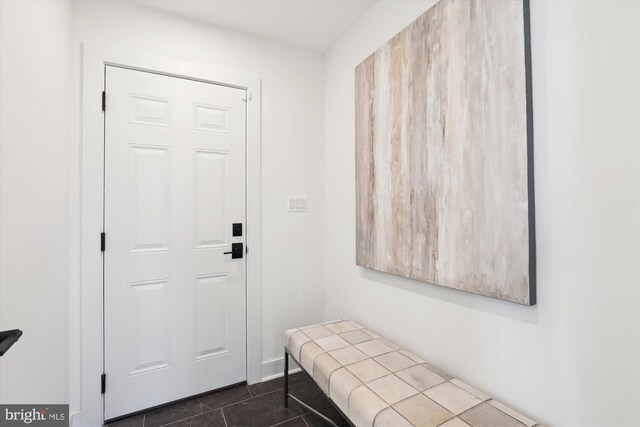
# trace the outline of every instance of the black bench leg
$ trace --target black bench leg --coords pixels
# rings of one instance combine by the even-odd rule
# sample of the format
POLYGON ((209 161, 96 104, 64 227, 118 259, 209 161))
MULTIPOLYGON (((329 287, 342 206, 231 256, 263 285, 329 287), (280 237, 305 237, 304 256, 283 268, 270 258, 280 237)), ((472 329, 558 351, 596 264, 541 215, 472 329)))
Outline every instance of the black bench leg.
POLYGON ((284 408, 286 409, 288 408, 289 400, 288 386, 289 366, 289 356, 287 351, 285 347, 284 358, 284 408))

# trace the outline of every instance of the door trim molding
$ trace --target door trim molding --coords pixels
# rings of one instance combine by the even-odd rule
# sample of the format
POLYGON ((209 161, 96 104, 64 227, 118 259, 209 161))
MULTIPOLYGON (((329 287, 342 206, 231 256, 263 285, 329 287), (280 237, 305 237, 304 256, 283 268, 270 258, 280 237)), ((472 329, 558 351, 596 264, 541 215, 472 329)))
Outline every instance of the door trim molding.
POLYGON ((247 97, 246 144, 246 243, 249 249, 246 263, 247 297, 246 301, 247 321, 247 383, 261 382, 261 257, 261 79, 221 71, 202 64, 186 63, 164 57, 95 46, 81 45, 81 143, 81 182, 80 203, 81 207, 80 274, 80 351, 81 355, 80 386, 80 426, 100 426, 103 422, 103 399, 100 388, 100 377, 104 367, 102 268, 103 253, 100 249, 100 234, 103 230, 103 182, 104 172, 102 92, 104 88, 105 66, 110 65, 239 88, 247 90, 251 96, 247 97))

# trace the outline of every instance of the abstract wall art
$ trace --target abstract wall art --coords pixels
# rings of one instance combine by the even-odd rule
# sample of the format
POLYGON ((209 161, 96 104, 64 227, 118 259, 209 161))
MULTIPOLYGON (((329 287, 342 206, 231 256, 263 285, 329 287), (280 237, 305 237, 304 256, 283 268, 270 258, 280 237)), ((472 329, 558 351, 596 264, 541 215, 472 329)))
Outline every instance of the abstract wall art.
POLYGON ((360 266, 417 280, 527 305, 535 305, 535 242, 529 5, 527 0, 442 0, 357 66, 355 72, 356 118, 356 260, 360 266))

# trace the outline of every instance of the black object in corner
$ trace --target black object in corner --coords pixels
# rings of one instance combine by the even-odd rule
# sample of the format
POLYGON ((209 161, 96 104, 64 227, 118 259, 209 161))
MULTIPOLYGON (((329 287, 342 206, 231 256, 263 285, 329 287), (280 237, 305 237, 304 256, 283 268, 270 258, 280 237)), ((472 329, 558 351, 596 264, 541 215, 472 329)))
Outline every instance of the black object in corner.
POLYGON ((21 330, 15 329, 14 330, 0 331, 0 356, 3 356, 11 347, 21 336, 23 334, 21 330))

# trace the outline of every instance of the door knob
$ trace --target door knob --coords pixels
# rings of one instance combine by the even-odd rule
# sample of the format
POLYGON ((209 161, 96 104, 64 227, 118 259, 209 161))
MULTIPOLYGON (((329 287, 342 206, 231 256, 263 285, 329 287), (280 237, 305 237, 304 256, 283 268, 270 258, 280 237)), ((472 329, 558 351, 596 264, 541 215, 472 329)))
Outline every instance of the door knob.
POLYGON ((230 254, 233 256, 230 258, 234 259, 243 258, 244 249, 243 248, 243 243, 233 243, 232 246, 232 250, 229 252, 224 252, 224 254, 230 254))

